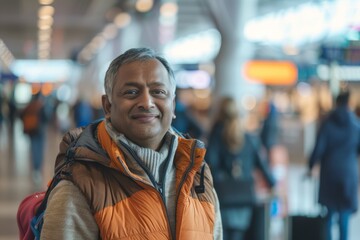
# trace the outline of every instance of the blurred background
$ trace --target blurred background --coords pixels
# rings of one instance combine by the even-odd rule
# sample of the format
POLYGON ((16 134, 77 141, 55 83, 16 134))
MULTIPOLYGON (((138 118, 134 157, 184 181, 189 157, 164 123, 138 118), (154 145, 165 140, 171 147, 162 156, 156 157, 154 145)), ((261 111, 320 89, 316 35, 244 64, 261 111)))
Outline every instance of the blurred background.
MULTIPOLYGON (((343 89, 352 89, 351 108, 360 115, 360 0, 350 0, 307 1, 299 0, 75 0, 0 0, 0 239, 17 239, 16 213, 19 202, 28 194, 45 187, 52 174, 56 153, 63 133, 69 129, 102 117, 101 100, 105 72, 111 60, 129 48, 143 46, 150 47, 161 53, 171 63, 176 75, 178 99, 202 129, 200 137, 206 144, 218 98, 229 95, 237 100, 244 124, 249 131, 260 132, 267 115, 269 103, 275 106, 278 113, 279 136, 278 141, 279 151, 270 163, 278 181, 277 192, 280 200, 274 203, 269 210, 270 222, 266 222, 267 239, 286 239, 287 228, 285 219, 288 214, 301 212, 303 198, 312 200, 314 190, 309 189, 306 195, 300 186, 309 155, 313 148, 317 129, 322 118, 333 107, 334 97, 343 89), (36 93, 42 93, 49 113, 46 130, 41 184, 36 184, 30 170, 30 138, 24 134, 20 114, 36 93)), ((360 217, 357 213, 351 220, 351 226, 360 226, 360 217)), ((351 240, 360 235, 360 230, 351 227, 351 240)), ((257 190, 260 196, 264 193, 260 178, 257 190)))

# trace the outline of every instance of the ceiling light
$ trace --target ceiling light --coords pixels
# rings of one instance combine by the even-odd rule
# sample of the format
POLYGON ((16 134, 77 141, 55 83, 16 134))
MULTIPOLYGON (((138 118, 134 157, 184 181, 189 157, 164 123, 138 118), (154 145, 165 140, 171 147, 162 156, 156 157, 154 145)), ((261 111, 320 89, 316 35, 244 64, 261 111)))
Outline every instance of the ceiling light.
POLYGON ((168 17, 176 15, 178 11, 178 5, 176 3, 168 2, 169 3, 165 3, 161 6, 160 11, 161 15, 170 16, 168 17))
POLYGON ((50 15, 48 18, 39 18, 38 23, 38 25, 52 25, 53 23, 53 19, 50 15))
POLYGON ((43 32, 39 32, 38 39, 40 41, 49 41, 50 39, 50 35, 48 34, 40 34, 43 32))
POLYGON ((39 4, 44 5, 48 5, 53 3, 53 0, 39 0, 39 4))
POLYGON ((54 7, 50 6, 43 6, 39 8, 38 14, 39 18, 44 17, 42 16, 48 15, 52 16, 53 15, 55 10, 54 7))
POLYGON ((49 25, 38 25, 38 28, 41 30, 46 30, 51 29, 51 26, 49 25))
POLYGON ((118 28, 123 28, 129 24, 131 20, 131 16, 128 13, 124 12, 123 13, 119 13, 114 19, 114 22, 118 28))
POLYGON ((142 12, 146 12, 150 11, 153 6, 153 0, 138 0, 136 3, 135 7, 137 11, 142 12))
POLYGON ((52 31, 52 27, 47 28, 41 29, 39 27, 39 33, 38 31, 39 36, 41 34, 47 35, 45 34, 50 35, 51 35, 52 31))
POLYGON ((49 50, 50 46, 50 43, 48 42, 39 42, 38 47, 39 50, 49 50))
POLYGON ((113 23, 111 24, 106 25, 106 26, 103 31, 102 34, 103 35, 105 39, 110 40, 108 39, 113 39, 117 34, 118 29, 116 24, 113 23))
POLYGON ((48 51, 47 52, 43 51, 44 52, 38 52, 38 58, 40 59, 44 59, 49 58, 49 54, 50 55, 48 51))

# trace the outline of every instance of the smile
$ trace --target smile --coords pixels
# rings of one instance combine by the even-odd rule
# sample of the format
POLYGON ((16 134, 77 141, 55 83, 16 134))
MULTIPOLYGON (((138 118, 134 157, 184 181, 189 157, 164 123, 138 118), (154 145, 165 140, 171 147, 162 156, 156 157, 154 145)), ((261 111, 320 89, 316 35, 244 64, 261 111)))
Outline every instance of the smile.
POLYGON ((154 114, 135 114, 131 116, 131 118, 138 121, 143 123, 147 123, 151 122, 159 117, 158 115, 154 114))

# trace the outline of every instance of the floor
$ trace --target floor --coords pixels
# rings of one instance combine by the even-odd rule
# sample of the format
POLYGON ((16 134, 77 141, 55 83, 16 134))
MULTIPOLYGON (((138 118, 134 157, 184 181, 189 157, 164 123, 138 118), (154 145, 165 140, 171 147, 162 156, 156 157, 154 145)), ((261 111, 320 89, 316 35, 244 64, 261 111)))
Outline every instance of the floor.
MULTIPOLYGON (((18 239, 18 232, 16 220, 16 214, 19 203, 25 196, 33 192, 41 189, 45 189, 46 183, 51 177, 54 161, 62 135, 56 129, 48 127, 48 139, 46 148, 44 170, 44 180, 41 187, 35 187, 32 181, 31 175, 29 173, 29 141, 27 137, 23 135, 21 123, 17 120, 14 124, 13 134, 9 134, 8 128, 4 123, 1 127, 0 132, 0 229, 0 240, 13 240, 18 239)), ((312 183, 304 183, 302 177, 305 171, 304 165, 296 161, 296 163, 290 162, 289 167, 286 168, 287 182, 286 180, 288 201, 288 210, 293 213, 304 211, 313 212, 317 210, 313 208, 314 194, 312 183), (309 193, 304 196, 303 192, 309 193)), ((284 232, 284 226, 283 222, 275 217, 272 217, 270 224, 270 229, 271 235, 269 240, 286 240, 284 232)), ((350 240, 355 240, 359 239, 360 233, 360 214, 358 213, 351 218, 350 235, 350 240)), ((337 234, 335 228, 334 233, 337 234)))
POLYGON ((15 121, 13 134, 9 134, 8 126, 4 124, 1 126, 0 133, 0 218, 0 240, 12 240, 19 239, 16 218, 17 209, 20 202, 25 196, 33 192, 45 189, 47 180, 51 179, 52 170, 59 143, 61 139, 61 135, 53 128, 49 128, 48 133, 48 137, 46 143, 46 161, 44 164, 44 180, 42 186, 35 186, 30 173, 29 146, 29 138, 22 133, 22 126, 20 121, 15 121))

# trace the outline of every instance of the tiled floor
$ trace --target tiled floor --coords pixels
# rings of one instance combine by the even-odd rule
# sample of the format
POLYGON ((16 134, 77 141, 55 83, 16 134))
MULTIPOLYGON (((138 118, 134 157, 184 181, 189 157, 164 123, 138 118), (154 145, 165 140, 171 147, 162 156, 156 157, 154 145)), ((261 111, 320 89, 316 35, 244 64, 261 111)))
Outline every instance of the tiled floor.
MULTIPOLYGON (((37 190, 32 183, 31 177, 29 173, 29 159, 28 154, 29 142, 27 137, 22 134, 21 128, 21 124, 18 120, 15 124, 13 137, 9 137, 6 125, 2 126, 0 134, 0 225, 0 240, 13 240, 18 239, 18 232, 16 220, 16 214, 19 203, 26 195, 37 190)), ((311 194, 304 195, 302 191, 298 191, 301 185, 301 177, 305 170, 302 165, 298 163, 290 163, 288 170, 288 187, 289 210, 295 212, 299 210, 301 204, 305 201, 311 202, 311 194)), ((44 171, 44 182, 42 188, 45 189, 46 183, 50 178, 52 174, 52 170, 56 154, 58 150, 58 145, 61 139, 61 134, 54 129, 49 127, 48 133, 44 171)), ((355 240, 360 239, 360 214, 358 213, 351 219, 350 240, 355 240)), ((271 228, 273 232, 281 228, 276 224, 276 221, 272 221, 271 228)), ((268 240, 286 240, 283 238, 273 237, 268 240)))

